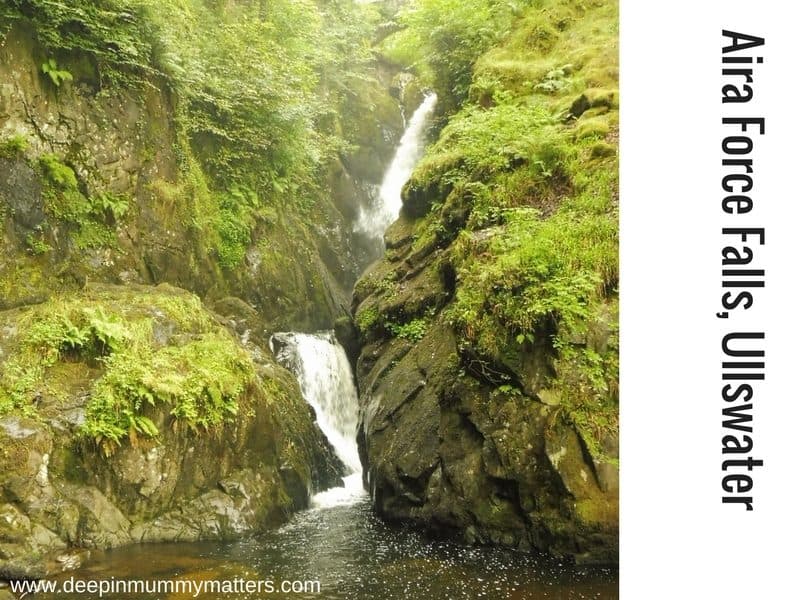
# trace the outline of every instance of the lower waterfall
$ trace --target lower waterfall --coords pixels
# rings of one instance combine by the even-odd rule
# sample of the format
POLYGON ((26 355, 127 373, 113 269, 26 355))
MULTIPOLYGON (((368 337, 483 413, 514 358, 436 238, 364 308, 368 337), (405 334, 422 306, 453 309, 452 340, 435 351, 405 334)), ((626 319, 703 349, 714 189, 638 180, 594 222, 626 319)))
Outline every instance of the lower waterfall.
POLYGON ((312 506, 321 508, 352 503, 365 496, 361 475, 362 470, 356 443, 356 431, 358 415, 358 397, 351 368, 344 349, 337 341, 332 331, 324 331, 312 334, 290 332, 273 334, 271 345, 278 361, 297 377, 304 398, 315 410, 318 424, 349 472, 344 479, 344 487, 330 489, 315 495, 312 499, 312 506))

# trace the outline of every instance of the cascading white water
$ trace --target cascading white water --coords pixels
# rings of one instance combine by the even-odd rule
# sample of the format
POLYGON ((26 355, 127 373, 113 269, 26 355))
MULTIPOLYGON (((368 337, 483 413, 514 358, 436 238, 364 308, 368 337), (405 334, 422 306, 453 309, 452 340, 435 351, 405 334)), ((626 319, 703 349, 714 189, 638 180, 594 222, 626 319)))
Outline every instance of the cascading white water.
POLYGON ((377 197, 372 205, 360 209, 358 219, 354 227, 356 231, 367 235, 382 244, 384 232, 390 224, 398 218, 402 205, 401 192, 403 186, 409 178, 424 149, 424 136, 426 124, 434 109, 437 99, 433 93, 426 96, 414 113, 401 139, 400 144, 390 165, 385 174, 377 197))
POLYGON ((356 433, 358 410, 358 398, 350 365, 345 352, 330 330, 312 334, 290 333, 276 333, 271 340, 271 347, 279 362, 294 373, 298 380, 304 398, 314 408, 319 426, 350 473, 344 480, 344 487, 331 489, 315 495, 312 499, 312 505, 321 508, 350 503, 365 495, 361 481, 361 466, 356 443, 356 433))
MULTIPOLYGON (((353 503, 366 495, 362 482, 361 466, 356 443, 358 400, 350 365, 344 350, 337 342, 332 331, 313 334, 290 333, 275 333, 269 343, 279 362, 294 373, 300 384, 304 398, 315 410, 319 426, 345 465, 351 472, 344 480, 344 487, 331 489, 315 495, 312 499, 312 506, 322 508, 353 503)), ((401 139, 400 144, 385 175, 376 201, 372 206, 361 209, 355 230, 373 238, 382 246, 384 230, 399 216, 402 205, 401 190, 423 152, 425 125, 436 104, 436 94, 429 94, 415 111, 401 139)))

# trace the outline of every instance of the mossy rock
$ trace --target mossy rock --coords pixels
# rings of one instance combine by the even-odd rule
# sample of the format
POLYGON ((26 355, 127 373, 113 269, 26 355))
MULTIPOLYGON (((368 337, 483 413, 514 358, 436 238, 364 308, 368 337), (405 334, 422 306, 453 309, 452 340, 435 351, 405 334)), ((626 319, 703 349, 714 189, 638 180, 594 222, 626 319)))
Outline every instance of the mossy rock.
MULTIPOLYGON (((283 522, 291 512, 307 506, 310 492, 339 484, 343 467, 317 426, 294 377, 274 361, 266 349, 243 344, 221 318, 205 309, 196 296, 171 286, 94 286, 78 293, 56 295, 45 303, 0 312, 0 468, 0 497, 12 498, 32 527, 51 533, 54 548, 69 544, 90 547, 107 547, 138 541, 193 541, 203 539, 227 539, 283 522)), ((0 571, 28 551, 5 548, 0 571)), ((230 299, 220 306, 251 312, 230 299)), ((33 563, 48 570, 45 553, 33 563)))
MULTIPOLYGON (((472 78, 467 102, 453 111, 451 86, 440 93, 448 120, 404 187, 401 219, 387 232, 388 252, 357 284, 353 302, 364 345, 357 365, 362 406, 358 442, 366 464, 374 505, 379 514, 474 544, 502 545, 525 551, 535 549, 582 563, 617 563, 618 542, 618 347, 616 322, 618 177, 616 160, 619 116, 616 3, 544 0, 524 9, 498 31, 498 41, 470 66, 472 78)), ((415 23, 411 34, 429 33, 427 23, 415 23)))
POLYGON ((617 148, 613 145, 609 144, 605 142, 597 142, 591 146, 590 151, 590 156, 595 159, 599 159, 614 156, 617 154, 617 148))
POLYGON ((600 117, 588 118, 583 117, 576 128, 575 134, 576 140, 579 140, 594 137, 601 138, 607 135, 611 129, 607 119, 600 117))

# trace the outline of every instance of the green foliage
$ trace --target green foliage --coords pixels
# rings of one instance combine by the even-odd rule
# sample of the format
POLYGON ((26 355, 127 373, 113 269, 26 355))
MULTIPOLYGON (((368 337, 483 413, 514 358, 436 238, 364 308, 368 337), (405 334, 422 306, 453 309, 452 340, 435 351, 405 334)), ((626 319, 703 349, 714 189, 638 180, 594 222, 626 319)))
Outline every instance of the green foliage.
POLYGON ((49 181, 49 182, 60 190, 69 192, 78 190, 78 183, 76 175, 72 168, 62 162, 56 154, 45 153, 39 157, 39 162, 42 168, 43 174, 49 181))
POLYGON ((500 394, 506 397, 520 397, 523 395, 521 390, 517 387, 509 384, 504 384, 497 387, 495 393, 500 394))
MULTIPOLYGON (((319 127, 346 102, 352 102, 352 87, 365 78, 372 57, 369 45, 373 22, 378 18, 375 8, 342 0, 320 3, 309 0, 284 0, 224 3, 195 0, 167 3, 155 0, 78 0, 66 3, 43 0, 10 0, 0 10, 0 16, 31 25, 37 40, 51 57, 41 68, 57 86, 71 77, 68 67, 79 78, 89 78, 102 94, 116 94, 119 88, 137 91, 148 85, 169 90, 176 102, 175 114, 184 169, 189 169, 189 154, 198 158, 212 190, 227 190, 234 184, 246 184, 265 199, 309 200, 308 191, 318 188, 324 178, 324 166, 343 145, 334 128, 319 127)), ((225 234, 239 240, 239 231, 225 234)))
POLYGON ((89 201, 79 189, 78 180, 74 171, 71 167, 63 163, 57 155, 48 153, 40 156, 39 161, 44 183, 43 190, 46 212, 56 219, 79 226, 89 220, 92 211, 92 207, 89 201))
MULTIPOLYGON (((77 1, 65 3, 46 0, 8 0, 3 8, 3 16, 14 19, 25 19, 34 24, 37 38, 51 53, 60 55, 78 50, 87 53, 93 57, 99 68, 104 82, 108 84, 142 78, 143 74, 152 71, 151 58, 154 39, 152 26, 142 19, 144 3, 122 0, 77 1)), ((67 73, 59 70, 55 60, 51 58, 42 68, 58 86, 64 79, 59 74, 54 78, 50 73, 67 73)))
MULTIPOLYGON (((155 105, 167 110, 163 124, 143 127, 133 153, 146 162, 176 158, 177 174, 149 183, 149 190, 164 207, 164 216, 177 218, 197 243, 198 264, 212 258, 229 275, 241 265, 255 233, 274 232, 281 239, 262 268, 284 268, 292 253, 316 243, 315 219, 339 219, 330 200, 329 166, 361 141, 353 132, 368 113, 378 113, 387 104, 394 111, 397 107, 377 79, 371 40, 379 14, 375 6, 344 0, 287 0, 218 2, 205 0, 158 1, 154 0, 10 0, 0 7, 0 26, 14 20, 10 30, 19 37, 32 37, 36 53, 52 59, 45 68, 58 84, 61 72, 69 72, 81 86, 76 92, 134 102, 147 116, 155 105), (171 148, 156 149, 171 139, 171 148)), ((134 209, 133 199, 104 193, 89 165, 83 164, 81 147, 69 147, 65 156, 45 158, 45 205, 50 227, 65 225, 62 236, 50 238, 75 249, 113 248, 118 244, 119 228, 134 209), (83 179, 84 167, 89 167, 89 177, 83 179)))
POLYGON ((25 333, 16 354, 6 361, 0 369, 0 415, 15 408, 29 414, 36 391, 40 394, 48 387, 47 370, 63 360, 77 359, 92 362, 123 346, 129 338, 118 317, 108 317, 101 307, 82 307, 75 303, 61 303, 53 302, 46 305, 41 313, 22 315, 18 323, 25 333))
POLYGON ((362 333, 366 333, 378 326, 382 321, 381 315, 378 309, 373 306, 365 309, 361 309, 357 312, 355 320, 358 328, 362 333))
MULTIPOLYGON (((617 15, 615 2, 576 3, 569 0, 541 0, 521 10, 503 9, 487 1, 471 0, 453 7, 447 0, 418 0, 402 19, 407 28, 386 45, 409 52, 415 43, 420 49, 413 60, 424 61, 433 73, 438 88, 462 103, 420 162, 404 192, 404 201, 431 207, 415 231, 421 232, 419 243, 449 243, 456 276, 455 297, 443 314, 468 348, 491 364, 535 350, 552 353, 555 376, 546 384, 554 390, 566 417, 592 440, 599 440, 601 430, 616 427, 618 350, 615 312, 618 280, 617 231, 617 15), (449 70, 458 77, 445 85, 437 72, 449 70), (457 31, 461 26, 479 33, 473 39, 457 31), (436 36, 449 32, 451 47, 436 36), (474 17, 486 23, 482 29, 471 22, 474 17)), ((399 335, 400 326, 385 325, 391 334, 399 335)))
POLYGON ((231 269, 240 264, 251 241, 251 230, 255 223, 255 215, 260 203, 259 199, 255 192, 245 187, 233 187, 229 192, 216 195, 219 209, 214 225, 219 238, 219 244, 217 248, 218 258, 221 266, 231 269))
POLYGON ((29 145, 28 140, 24 135, 17 134, 12 136, 0 143, 0 158, 14 159, 23 155, 28 148, 29 145))
POLYGON ((399 19, 404 28, 384 42, 384 52, 395 61, 408 66, 422 67, 422 73, 430 73, 431 83, 439 94, 445 112, 451 112, 466 98, 472 78, 472 68, 476 60, 493 45, 508 33, 508 29, 521 7, 510 2, 490 0, 415 0, 401 13, 399 19))
POLYGON ((82 249, 113 246, 116 241, 114 229, 108 223, 118 224, 129 211, 130 201, 129 197, 103 192, 89 198, 81 191, 78 179, 73 169, 62 161, 57 155, 48 153, 39 156, 39 164, 44 182, 43 191, 46 213, 55 219, 71 226, 70 237, 77 248, 82 249))
POLYGON ((52 250, 51 246, 39 236, 33 233, 29 233, 26 237, 25 241, 29 251, 33 254, 37 256, 45 254, 51 250, 52 250))
POLYGON ((618 77, 618 30, 617 7, 615 3, 603 1, 594 3, 590 6, 570 0, 548 0, 536 8, 525 11, 503 43, 481 56, 474 66, 474 78, 469 95, 473 101, 483 104, 499 102, 509 98, 532 97, 555 112, 564 112, 570 105, 563 103, 564 98, 583 91, 588 93, 597 88, 616 89, 618 77))
POLYGON ((92 214, 98 218, 111 217, 116 222, 121 221, 126 215, 130 208, 130 200, 127 196, 115 194, 108 192, 102 192, 90 198, 90 202, 92 207, 92 214))
POLYGON ((397 291, 396 273, 392 272, 381 277, 374 273, 366 275, 357 282, 355 289, 355 294, 359 297, 363 298, 374 293, 380 294, 384 298, 391 298, 397 291))
POLYGON ((569 84, 569 80, 565 78, 572 72, 572 65, 565 65, 547 72, 543 79, 533 87, 535 91, 542 92, 549 94, 553 94, 563 91, 569 84))
POLYGON ((474 257, 475 248, 468 233, 463 236, 458 246, 463 266, 459 274, 460 284, 458 294, 450 314, 452 320, 470 329, 481 347, 495 355, 507 341, 503 333, 509 330, 529 334, 538 329, 545 329, 553 319, 563 331, 572 331, 589 317, 590 305, 601 300, 609 286, 615 283, 617 254, 615 222, 606 215, 586 215, 563 209, 547 220, 538 219, 535 211, 520 208, 506 212, 506 226, 481 249, 478 261, 474 257))
POLYGON ((135 352, 116 352, 104 359, 106 372, 95 384, 90 402, 87 406, 87 421, 83 431, 101 444, 106 439, 118 444, 133 431, 153 437, 159 432, 150 419, 141 412, 162 403, 169 405, 171 415, 193 428, 209 429, 238 412, 238 400, 253 377, 252 366, 246 354, 234 344, 229 335, 214 332, 201 334, 199 338, 181 346, 169 346, 155 351, 146 344, 137 345, 135 352))
POLYGON ((43 365, 52 366, 58 360, 70 356, 79 356, 85 360, 92 360, 121 349, 130 337, 118 316, 108 316, 102 306, 90 307, 65 306, 62 310, 56 310, 48 318, 31 322, 25 340, 25 345, 31 350, 38 350, 43 357, 43 365))
MULTIPOLYGON (((581 433, 592 456, 599 459, 609 461, 598 441, 603 438, 604 432, 617 429, 619 425, 617 406, 619 392, 618 385, 619 357, 619 339, 617 305, 615 300, 611 305, 614 314, 610 329, 604 336, 604 342, 600 344, 590 343, 584 347, 574 344, 561 344, 559 348, 559 357, 556 366, 559 376, 558 392, 564 405, 568 408, 567 417, 581 433)), ((607 315, 596 315, 596 320, 590 323, 588 338, 592 337, 591 326, 603 322, 603 317, 609 318, 607 315)))
POLYGON ((424 188, 430 180, 437 180, 450 185, 475 181, 478 185, 494 175, 527 165, 526 174, 531 180, 541 181, 551 176, 569 148, 565 146, 560 124, 556 118, 542 107, 533 107, 505 104, 486 110, 470 105, 453 117, 439 139, 416 169, 410 185, 424 188))
POLYGON ((64 82, 73 80, 72 74, 68 71, 63 69, 59 69, 56 60, 51 58, 41 65, 42 72, 47 75, 55 86, 58 87, 64 82))
POLYGON ((393 336, 410 341, 416 342, 422 339, 426 334, 429 324, 428 319, 424 318, 417 318, 405 323, 400 324, 394 323, 388 323, 387 328, 393 336))
POLYGON ((151 293, 122 295, 101 290, 85 297, 49 301, 17 316, 20 334, 10 358, 0 365, 0 415, 11 411, 34 414, 36 397, 59 398, 64 392, 64 384, 53 374, 66 365, 79 362, 95 372, 82 433, 96 440, 107 453, 126 438, 141 435, 153 438, 159 434, 150 410, 164 404, 176 421, 193 428, 210 429, 236 414, 239 400, 253 381, 254 371, 248 355, 225 330, 221 329, 202 308, 197 298, 184 294, 151 293), (156 329, 176 332, 167 340, 156 337, 156 329))
POLYGON ((39 362, 24 362, 11 360, 4 363, 0 375, 0 416, 15 411, 28 416, 36 413, 32 404, 36 390, 44 375, 44 369, 39 362))

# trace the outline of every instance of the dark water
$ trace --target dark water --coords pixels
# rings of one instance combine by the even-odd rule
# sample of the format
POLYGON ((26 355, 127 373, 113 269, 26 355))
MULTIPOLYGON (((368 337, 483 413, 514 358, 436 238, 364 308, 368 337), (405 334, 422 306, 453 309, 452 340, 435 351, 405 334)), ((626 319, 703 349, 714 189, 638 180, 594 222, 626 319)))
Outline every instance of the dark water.
MULTIPOLYGON (((196 598, 244 598, 417 599, 618 599, 617 574, 614 570, 580 568, 545 559, 498 549, 482 549, 428 540, 415 531, 388 527, 373 515, 366 498, 352 505, 306 511, 297 515, 285 526, 261 536, 230 543, 210 543, 142 545, 98 553, 82 568, 58 578, 63 583, 67 578, 105 580, 131 578, 149 580, 189 579, 196 582, 207 580, 273 580, 276 586, 282 581, 319 580, 320 593, 242 593, 236 594, 202 593, 196 598)), ((103 598, 190 598, 192 594, 105 594, 103 598)), ((37 598, 98 597, 61 594, 36 594, 37 598)))

